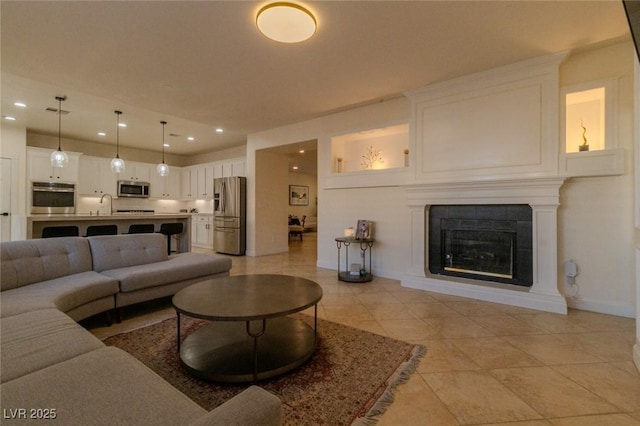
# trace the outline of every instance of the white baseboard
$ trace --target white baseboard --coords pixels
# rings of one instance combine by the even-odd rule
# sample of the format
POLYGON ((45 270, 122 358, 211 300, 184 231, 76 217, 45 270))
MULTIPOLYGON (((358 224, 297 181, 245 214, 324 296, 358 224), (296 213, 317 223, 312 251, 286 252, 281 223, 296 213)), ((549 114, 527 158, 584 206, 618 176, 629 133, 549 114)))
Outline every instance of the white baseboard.
POLYGON ((636 318, 636 310, 634 305, 625 305, 617 303, 606 302, 581 298, 574 299, 572 298, 567 298, 568 306, 575 309, 588 311, 630 318, 636 318))

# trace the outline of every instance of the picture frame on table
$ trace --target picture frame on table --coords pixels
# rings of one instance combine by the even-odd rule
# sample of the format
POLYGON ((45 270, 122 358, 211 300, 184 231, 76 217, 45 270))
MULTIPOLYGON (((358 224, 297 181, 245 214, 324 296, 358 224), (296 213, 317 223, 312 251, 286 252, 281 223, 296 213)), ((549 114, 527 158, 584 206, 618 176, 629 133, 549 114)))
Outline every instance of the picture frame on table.
POLYGON ((356 232, 356 236, 355 234, 356 239, 367 239, 372 237, 372 228, 373 222, 369 220, 358 220, 357 225, 356 232))
POLYGON ((300 206, 307 206, 309 203, 309 187, 300 185, 289 185, 289 205, 300 206))

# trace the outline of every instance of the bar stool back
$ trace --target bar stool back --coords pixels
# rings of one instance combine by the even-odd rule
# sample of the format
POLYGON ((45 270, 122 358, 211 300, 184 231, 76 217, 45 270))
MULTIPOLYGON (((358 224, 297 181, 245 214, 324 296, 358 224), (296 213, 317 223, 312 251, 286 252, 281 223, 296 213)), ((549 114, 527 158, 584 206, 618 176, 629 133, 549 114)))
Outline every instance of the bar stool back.
MULTIPOLYGON (((168 255, 172 254, 171 245, 171 240, 173 235, 180 235, 183 231, 183 223, 162 223, 159 232, 167 236, 167 247, 168 255)), ((175 252, 177 251, 172 251, 175 252)))
POLYGON ((60 237, 75 236, 79 236, 79 228, 76 226, 53 226, 51 227, 47 227, 43 228, 42 233, 42 238, 51 238, 60 237))
POLYGON ((155 231, 155 226, 152 224, 133 224, 131 225, 130 225, 128 230, 128 234, 145 233, 154 233, 155 231))
POLYGON ((95 225, 87 227, 87 232, 86 236, 111 235, 117 235, 117 225, 113 224, 114 225, 95 225))

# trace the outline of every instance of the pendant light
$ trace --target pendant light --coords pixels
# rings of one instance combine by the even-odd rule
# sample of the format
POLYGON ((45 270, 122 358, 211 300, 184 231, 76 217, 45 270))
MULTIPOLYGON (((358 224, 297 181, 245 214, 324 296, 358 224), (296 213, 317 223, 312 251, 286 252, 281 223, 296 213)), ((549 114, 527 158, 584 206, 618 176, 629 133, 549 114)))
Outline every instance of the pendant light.
POLYGON ((161 121, 162 126, 162 161, 157 167, 157 173, 161 176, 167 176, 169 173, 169 167, 165 162, 164 150, 165 146, 165 125, 168 123, 165 121, 161 121))
POLYGON ((116 156, 111 160, 110 167, 112 172, 116 173, 120 173, 124 172, 125 168, 125 164, 124 160, 119 157, 119 140, 120 116, 123 112, 115 110, 117 111, 114 111, 117 116, 117 123, 116 146, 116 156))
POLYGON ((62 113, 61 106, 61 102, 66 100, 66 96, 56 96, 55 98, 58 102, 59 106, 58 107, 58 147, 56 151, 53 151, 50 157, 51 165, 55 167, 61 168, 67 166, 69 161, 68 155, 63 151, 61 149, 61 117, 62 113))

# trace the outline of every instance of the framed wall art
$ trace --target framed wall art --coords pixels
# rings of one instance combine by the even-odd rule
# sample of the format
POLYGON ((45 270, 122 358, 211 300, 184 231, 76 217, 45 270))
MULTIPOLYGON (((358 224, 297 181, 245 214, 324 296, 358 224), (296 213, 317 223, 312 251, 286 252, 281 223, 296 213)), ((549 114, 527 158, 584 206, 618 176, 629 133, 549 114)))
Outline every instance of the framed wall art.
POLYGON ((303 206, 307 206, 309 203, 309 187, 307 186, 293 185, 289 185, 289 205, 303 206))

